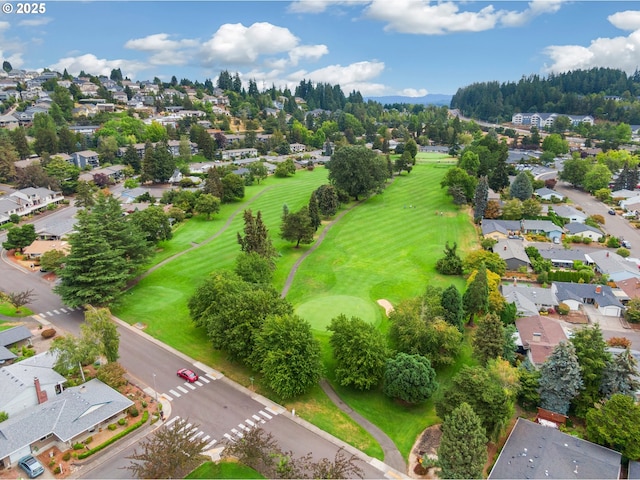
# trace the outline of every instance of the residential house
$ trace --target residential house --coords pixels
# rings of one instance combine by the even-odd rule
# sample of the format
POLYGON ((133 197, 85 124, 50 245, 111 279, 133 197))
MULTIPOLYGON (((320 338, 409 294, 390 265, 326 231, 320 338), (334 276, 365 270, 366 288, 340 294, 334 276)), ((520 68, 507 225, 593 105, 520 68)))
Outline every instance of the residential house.
POLYGON ((613 450, 562 432, 556 428, 529 421, 519 417, 487 478, 492 479, 505 479, 518 480, 533 479, 546 480, 551 478, 562 479, 585 479, 616 480, 620 478, 622 455, 613 450))
POLYGON ((93 379, 79 386, 69 388, 50 398, 42 388, 39 378, 29 380, 36 387, 33 396, 41 402, 10 416, 0 424, 0 458, 5 466, 14 464, 22 457, 33 452, 42 451, 54 447, 64 450, 69 449, 73 444, 82 442, 99 428, 106 428, 108 424, 112 423, 133 404, 131 400, 97 379, 93 379))
POLYGON ((257 157, 258 153, 257 149, 253 148, 240 148, 242 149, 222 150, 221 155, 222 160, 231 160, 249 157, 257 157))
POLYGON ((83 151, 75 152, 71 154, 73 163, 77 168, 84 169, 90 167, 91 169, 99 167, 99 162, 98 153, 94 151, 90 150, 85 150, 83 151))
POLYGON ((568 305, 573 312, 582 309, 587 305, 591 305, 596 309, 598 313, 605 316, 620 317, 624 309, 624 306, 613 292, 611 287, 607 285, 603 285, 563 282, 553 282, 551 288, 559 302, 568 305))
POLYGON ((639 192, 626 189, 620 189, 622 190, 617 190, 612 192, 611 194, 611 198, 616 199, 620 199, 620 200, 629 198, 639 196, 640 194, 639 192))
POLYGON ((11 115, 0 115, 0 128, 4 128, 11 129, 17 128, 19 126, 19 122, 18 120, 15 116, 11 115))
POLYGON ((518 235, 521 230, 521 222, 514 220, 505 220, 483 219, 481 223, 482 235, 485 237, 496 239, 496 240, 508 238, 510 236, 518 235))
POLYGON ((306 151, 306 145, 299 143, 291 143, 290 145, 289 143, 290 151, 293 154, 298 153, 302 153, 306 151))
POLYGON ((570 236, 576 236, 584 238, 589 238, 593 241, 597 241, 604 235, 601 231, 596 228, 591 226, 584 223, 567 223, 565 227, 566 234, 570 236))
POLYGON ((555 320, 537 314, 530 316, 517 319, 515 323, 523 349, 527 357, 532 364, 537 367, 542 365, 560 343, 568 341, 568 336, 560 324, 555 320))
POLYGON ((76 219, 72 217, 62 219, 58 218, 55 221, 49 222, 36 230, 37 235, 39 240, 61 240, 74 230, 76 219))
POLYGON ((22 250, 27 260, 39 261, 45 253, 56 250, 62 252, 66 255, 70 254, 71 247, 66 241, 58 240, 36 240, 22 250))
POLYGON ((124 165, 114 165, 106 167, 98 168, 94 169, 89 172, 85 172, 79 175, 78 179, 81 181, 85 181, 88 182, 93 181, 95 175, 106 175, 111 181, 115 183, 121 180, 124 176, 124 172, 127 167, 124 165))
POLYGON ((554 244, 549 244, 549 248, 543 248, 539 247, 538 250, 543 259, 550 260, 554 267, 559 267, 572 268, 575 261, 580 261, 588 265, 594 264, 589 255, 590 250, 588 251, 582 248, 575 248, 567 249, 555 246, 554 244))
POLYGON ((522 220, 522 227, 524 234, 542 234, 552 240, 556 238, 561 239, 563 231, 563 229, 552 222, 547 220, 522 220))
POLYGON ((640 210, 640 195, 635 195, 637 196, 630 197, 619 201, 618 204, 619 206, 628 211, 640 210))
POLYGON ((11 193, 0 198, 0 224, 6 223, 10 220, 10 216, 14 214, 21 216, 28 215, 36 211, 42 211, 52 204, 59 204, 65 199, 60 192, 56 192, 42 187, 38 188, 29 187, 11 193))
POLYGON ((18 357, 9 349, 15 346, 23 345, 25 342, 29 342, 33 335, 29 329, 22 325, 19 325, 0 332, 0 364, 3 364, 8 361, 13 360, 18 357))
POLYGON ((526 285, 515 285, 503 284, 501 287, 502 294, 508 303, 515 303, 519 316, 529 316, 536 315, 540 312, 555 308, 559 303, 554 293, 550 288, 533 287, 526 285))
POLYGON ((545 187, 538 189, 533 193, 542 200, 551 201, 555 200, 558 201, 565 201, 565 196, 553 190, 545 187))
POLYGON ((623 280, 631 279, 640 280, 640 269, 634 260, 625 259, 616 253, 605 250, 598 250, 589 253, 588 256, 590 260, 595 266, 596 271, 602 274, 606 274, 610 280, 617 283, 623 280))
POLYGON ((569 115, 553 113, 524 113, 520 112, 514 114, 512 117, 512 123, 516 125, 529 125, 538 127, 540 129, 553 126, 556 118, 560 116, 568 117, 571 122, 572 126, 577 126, 582 123, 594 125, 595 119, 589 115, 569 115))
POLYGON ((128 102, 128 98, 127 94, 123 91, 116 91, 112 93, 112 96, 115 102, 124 104, 128 102))
POLYGON ((589 216, 583 212, 582 212, 571 206, 565 205, 558 205, 553 207, 553 210, 559 217, 564 218, 569 220, 569 223, 584 223, 589 216))
POLYGON ((529 258, 524 249, 523 241, 519 239, 503 239, 493 246, 493 252, 498 254, 507 264, 507 270, 511 271, 515 271, 524 266, 528 269, 531 265, 529 258))

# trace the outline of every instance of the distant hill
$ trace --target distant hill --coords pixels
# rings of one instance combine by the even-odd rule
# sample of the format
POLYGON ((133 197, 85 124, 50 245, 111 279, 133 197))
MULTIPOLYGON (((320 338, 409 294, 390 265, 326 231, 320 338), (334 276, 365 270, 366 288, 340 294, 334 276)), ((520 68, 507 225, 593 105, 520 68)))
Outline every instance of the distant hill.
POLYGON ((453 95, 437 94, 428 94, 421 97, 395 96, 366 97, 364 101, 371 100, 384 104, 421 104, 425 105, 448 106, 450 105, 453 95))

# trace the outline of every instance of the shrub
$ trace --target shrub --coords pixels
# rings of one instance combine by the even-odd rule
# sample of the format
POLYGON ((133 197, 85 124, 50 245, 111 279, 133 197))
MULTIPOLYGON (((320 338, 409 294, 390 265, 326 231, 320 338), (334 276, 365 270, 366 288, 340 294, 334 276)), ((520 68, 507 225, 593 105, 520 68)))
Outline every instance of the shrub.
POLYGON ((93 439, 92 436, 87 437, 84 441, 84 444, 88 444, 92 442, 93 439))
POLYGON ((622 247, 617 249, 616 253, 622 257, 625 258, 630 256, 630 251, 626 248, 622 247))
POLYGON ((128 410, 129 415, 132 417, 137 417, 139 414, 139 412, 136 406, 134 405, 135 406, 131 406, 128 410))
POLYGON ((53 467, 54 466, 56 462, 54 458, 52 458, 49 462, 49 467, 53 467))
POLYGON ((41 332, 41 336, 46 339, 54 337, 56 334, 56 330, 52 328, 47 328, 49 329, 46 329, 41 332))
POLYGON ((141 404, 141 405, 143 408, 147 408, 148 405, 146 401, 142 401, 141 404))
POLYGON ((73 445, 73 449, 75 450, 79 450, 83 449, 85 445, 82 443, 76 443, 73 445))
POLYGON ((570 311, 570 307, 565 303, 560 303, 558 306, 558 313, 561 315, 567 315, 570 311))
POLYGON ((63 461, 69 461, 71 458, 71 453, 67 451, 67 453, 66 451, 62 457, 63 461))
POLYGON ((119 424, 117 425, 124 426, 127 422, 125 418, 120 418, 117 423, 119 424))
POLYGON ((93 448, 78 455, 78 459, 83 459, 103 449, 141 426, 147 422, 149 415, 149 411, 145 410, 140 420, 112 437, 108 440, 101 444, 93 448))
POLYGON ((115 424, 109 424, 107 428, 109 429, 107 430, 114 431, 117 427, 117 425, 115 424))
POLYGON ((584 244, 588 244, 592 243, 593 240, 589 237, 583 237, 582 241, 584 244))
POLYGON ((61 473, 61 469, 59 465, 55 467, 53 471, 54 474, 59 474, 61 473))
POLYGON ((631 347, 631 342, 628 338, 624 337, 613 337, 609 339, 608 338, 607 343, 610 347, 629 348, 631 347))

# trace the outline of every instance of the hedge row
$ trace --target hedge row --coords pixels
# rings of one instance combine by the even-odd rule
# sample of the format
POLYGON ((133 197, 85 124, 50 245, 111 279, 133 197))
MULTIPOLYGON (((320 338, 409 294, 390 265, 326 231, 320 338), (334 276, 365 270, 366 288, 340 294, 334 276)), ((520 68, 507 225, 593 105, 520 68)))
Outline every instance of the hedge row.
POLYGON ((149 416, 148 409, 143 412, 142 418, 137 422, 128 427, 111 438, 103 443, 89 450, 78 455, 78 459, 82 459, 86 458, 95 453, 101 450, 133 431, 142 426, 148 420, 149 416))
POLYGON ((554 271, 550 271, 548 274, 548 281, 570 282, 577 283, 581 280, 585 283, 589 283, 593 278, 594 275, 593 272, 587 271, 577 271, 558 270, 554 271))

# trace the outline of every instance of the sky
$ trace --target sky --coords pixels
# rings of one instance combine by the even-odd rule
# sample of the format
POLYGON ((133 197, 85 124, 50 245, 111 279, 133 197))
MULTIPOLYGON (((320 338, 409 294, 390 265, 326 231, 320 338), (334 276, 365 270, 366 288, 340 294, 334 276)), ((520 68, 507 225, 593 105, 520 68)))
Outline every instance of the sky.
POLYGON ((260 89, 287 86, 293 91, 302 80, 340 85, 346 95, 355 90, 367 97, 398 95, 417 97, 429 94, 455 94, 458 89, 479 81, 517 82, 521 77, 597 67, 621 68, 631 74, 640 66, 640 2, 544 0, 520 1, 337 0, 251 1, 156 1, 42 1, 44 12, 18 13, 19 3, 0 0, 0 60, 8 60, 14 68, 65 70, 76 76, 81 70, 94 75, 109 74, 114 67, 133 80, 172 79, 215 80, 221 71, 237 72, 246 86, 252 78, 260 89))

